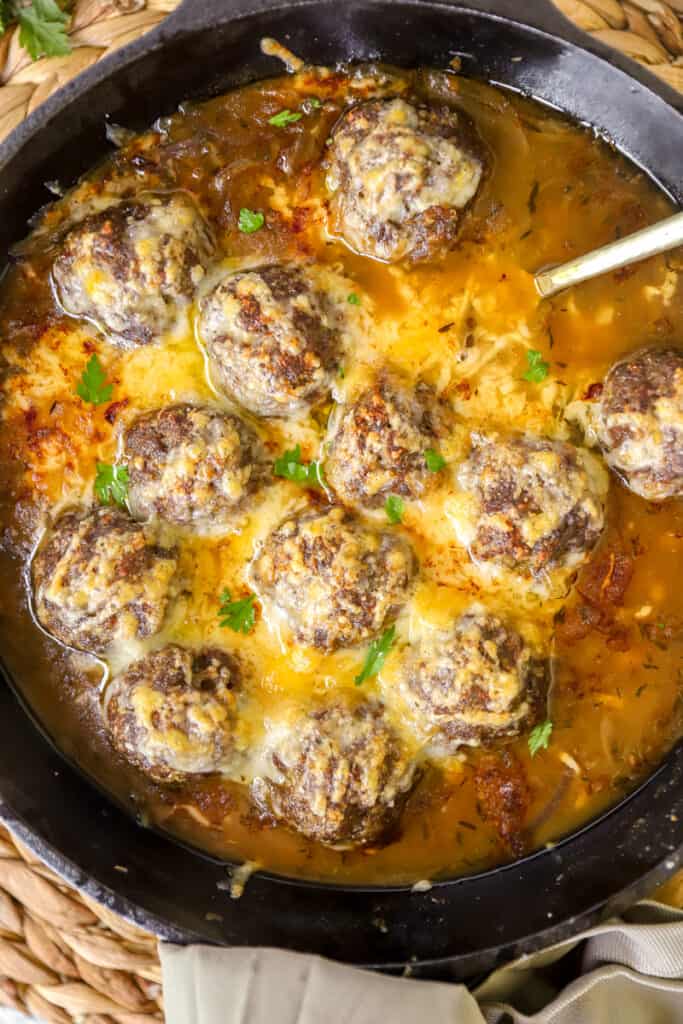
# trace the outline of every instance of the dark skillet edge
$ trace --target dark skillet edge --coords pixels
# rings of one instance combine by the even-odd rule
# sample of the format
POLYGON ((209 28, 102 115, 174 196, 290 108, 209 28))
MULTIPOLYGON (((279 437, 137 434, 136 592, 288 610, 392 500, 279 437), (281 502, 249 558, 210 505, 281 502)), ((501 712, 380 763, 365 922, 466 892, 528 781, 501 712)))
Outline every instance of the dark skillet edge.
MULTIPOLYGON (((676 870, 683 853, 683 823, 663 819, 681 789, 683 750, 679 747, 647 782, 606 815, 551 850, 486 874, 490 908, 484 915, 489 927, 477 937, 466 912, 483 899, 475 888, 483 879, 464 879, 436 886, 429 892, 333 890, 261 875, 251 879, 239 903, 214 886, 227 880, 225 868, 136 825, 80 777, 68 784, 83 794, 78 825, 90 819, 96 836, 87 838, 88 872, 76 865, 83 860, 82 836, 64 834, 60 839, 27 793, 22 803, 7 792, 0 802, 0 818, 66 881, 134 923, 172 941, 281 945, 325 955, 361 965, 400 970, 417 954, 412 973, 459 979, 558 941, 626 907, 676 870), (132 870, 136 877, 117 873, 113 865, 123 858, 110 834, 113 819, 124 850, 130 837, 141 860, 132 870), (530 922, 506 933, 495 912, 530 922), (178 890, 197 881, 189 878, 190 857, 195 874, 202 873, 202 894, 178 890), (223 922, 199 920, 204 908, 224 912, 223 922), (388 936, 373 928, 372 919, 387 918, 388 936), (151 899, 146 872, 153 872, 157 891, 151 899), (614 851, 610 864, 600 863, 606 849, 614 851), (214 891, 211 900, 206 900, 207 877, 214 891), (572 863, 564 864, 565 851, 572 853, 572 863), (571 913, 580 893, 581 910, 571 913), (440 956, 432 956, 438 936, 440 956)), ((215 0, 193 0, 151 34, 112 55, 63 88, 0 145, 0 171, 64 110, 109 76, 214 21, 215 0)), ((677 95, 655 77, 572 28, 564 18, 546 5, 536 5, 526 19, 532 21, 540 44, 548 31, 571 39, 619 70, 624 84, 631 78, 647 87, 656 114, 677 95)), ((307 1, 290 5, 265 0, 227 6, 220 24, 261 12, 311 6, 307 1)), ((20 770, 32 725, 5 688, 0 697, 3 713, 15 704, 17 738, 15 772, 20 770)), ((53 751, 41 751, 41 796, 48 798, 50 778, 70 770, 53 751)), ((515 0, 470 0, 463 9, 515 18, 515 0)), ((410 10, 448 10, 452 5, 412 1, 410 10)), ((681 199, 680 180, 667 182, 671 194, 681 199)), ((276 73, 280 65, 259 61, 266 73, 276 73)), ((0 752, 0 778, 6 756, 0 752)))

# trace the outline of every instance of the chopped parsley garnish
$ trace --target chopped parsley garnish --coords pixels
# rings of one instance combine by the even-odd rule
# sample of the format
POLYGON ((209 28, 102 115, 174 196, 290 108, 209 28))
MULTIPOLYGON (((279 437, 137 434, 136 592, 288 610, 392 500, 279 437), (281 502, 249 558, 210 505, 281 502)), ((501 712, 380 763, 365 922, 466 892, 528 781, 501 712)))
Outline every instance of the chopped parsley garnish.
POLYGON ((301 112, 294 112, 286 108, 268 119, 268 123, 276 127, 285 127, 300 120, 303 116, 301 112))
POLYGON ((446 465, 446 461, 443 456, 434 449, 425 449, 424 456, 426 465, 428 470, 433 473, 439 473, 446 465))
POLYGON ((347 302, 358 307, 361 304, 359 296, 355 293, 351 292, 347 297, 347 302))
POLYGON ((395 641, 395 626, 392 626, 385 630, 381 637, 375 640, 370 644, 361 672, 356 676, 354 681, 356 686, 359 686, 368 679, 378 674, 381 669, 388 654, 395 641))
POLYGON ((391 523, 398 524, 402 522, 405 507, 403 499, 396 495, 389 495, 386 500, 385 505, 385 510, 387 517, 391 523))
POLYGON ((534 383, 540 383, 547 377, 549 369, 549 364, 543 360, 542 354, 539 350, 528 349, 526 355, 528 364, 528 368, 523 377, 524 380, 534 383))
POLYGON ((126 508, 129 478, 129 473, 126 466, 118 466, 98 462, 94 486, 96 494, 101 504, 106 505, 115 504, 122 508, 126 508))
POLYGON ((540 750, 548 748, 553 729, 553 724, 551 720, 547 719, 533 728, 528 738, 528 745, 529 751, 532 757, 536 755, 540 750))
POLYGON ((273 467, 274 475, 284 478, 296 483, 312 487, 324 487, 324 477, 322 465, 319 461, 306 462, 302 461, 300 445, 291 450, 287 450, 275 460, 273 467))
POLYGON ((263 227, 265 218, 263 213, 259 211, 253 211, 247 208, 241 208, 239 214, 238 227, 241 232, 247 234, 253 233, 263 227))
POLYGON ((345 371, 344 367, 340 365, 338 368, 338 376, 341 380, 345 378, 345 371))
POLYGON ((255 622, 255 609, 254 604, 256 597, 253 593, 244 598, 233 601, 230 590, 225 589, 220 596, 220 608, 218 614, 220 621, 220 626, 229 628, 236 632, 240 632, 246 635, 253 629, 255 622))
POLYGON ((316 95, 311 97, 307 97, 305 101, 312 109, 317 109, 322 106, 322 102, 316 95))
POLYGON ((87 364, 77 385, 76 392, 83 401, 97 406, 108 402, 112 395, 113 385, 107 382, 106 373, 97 355, 93 354, 87 364))
POLYGON ((8 0, 0 5, 0 34, 15 20, 19 26, 19 42, 34 61, 44 56, 63 56, 72 52, 66 29, 70 16, 64 12, 54 0, 35 0, 25 5, 16 0, 8 0))

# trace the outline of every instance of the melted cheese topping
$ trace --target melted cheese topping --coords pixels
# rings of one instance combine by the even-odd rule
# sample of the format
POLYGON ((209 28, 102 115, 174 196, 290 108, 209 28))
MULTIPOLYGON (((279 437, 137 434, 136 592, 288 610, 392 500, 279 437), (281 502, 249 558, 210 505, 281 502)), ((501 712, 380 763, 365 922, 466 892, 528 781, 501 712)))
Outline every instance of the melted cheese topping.
MULTIPOLYGON (((417 554, 421 572, 396 623, 397 641, 378 676, 364 683, 363 694, 394 692, 402 647, 449 625, 473 604, 481 603, 519 631, 534 650, 547 651, 566 590, 545 599, 502 573, 494 579, 473 564, 453 522, 458 500, 457 467, 469 450, 471 432, 521 432, 558 440, 576 440, 564 411, 579 399, 619 353, 633 344, 638 321, 654 323, 667 315, 677 286, 663 260, 653 260, 643 276, 625 284, 618 301, 609 287, 562 297, 562 305, 540 305, 530 269, 543 262, 558 261, 579 220, 581 248, 604 240, 592 227, 579 194, 562 190, 561 155, 578 132, 550 119, 534 155, 529 139, 533 131, 494 90, 470 100, 469 109, 488 146, 500 154, 477 208, 486 242, 468 239, 435 266, 380 265, 346 250, 327 235, 321 180, 278 177, 271 167, 254 172, 244 204, 263 209, 287 229, 300 219, 306 226, 295 236, 300 257, 316 259, 351 283, 360 305, 348 304, 353 340, 332 390, 332 404, 288 421, 246 417, 272 458, 298 444, 305 460, 323 458, 326 420, 334 403, 348 402, 372 382, 379 367, 392 366, 411 381, 424 380, 451 404, 458 420, 451 436, 439 448, 448 465, 422 499, 407 503, 401 527, 389 526, 383 508, 366 514, 371 523, 404 531, 417 554), (550 363, 549 377, 537 385, 523 380, 528 350, 539 350, 550 363), (533 256, 527 256, 523 239, 531 221, 526 198, 532 190, 539 209, 550 194, 554 211, 534 219, 533 256)), ((125 352, 115 349, 86 325, 64 320, 47 327, 28 350, 8 338, 3 351, 15 372, 4 377, 2 419, 20 440, 17 455, 24 465, 23 486, 46 520, 69 506, 92 504, 96 462, 117 462, 122 433, 139 413, 184 400, 236 411, 212 383, 197 330, 198 310, 195 304, 161 342, 125 352), (74 394, 77 380, 95 350, 114 388, 111 404, 87 406, 74 394)), ((246 779, 272 770, 264 760, 264 735, 283 729, 318 696, 337 689, 352 690, 368 648, 346 649, 327 654, 296 643, 281 616, 265 602, 252 632, 245 636, 219 626, 219 596, 226 587, 237 598, 251 590, 246 569, 266 536, 288 515, 311 504, 309 495, 297 485, 274 477, 239 513, 231 532, 201 537, 183 529, 168 530, 179 549, 179 574, 187 586, 173 604, 161 633, 150 640, 120 643, 109 653, 107 670, 115 675, 143 653, 171 641, 192 646, 217 645, 233 650, 244 666, 249 693, 240 711, 239 748, 247 753, 239 775, 246 779)), ((207 274, 201 289, 209 289, 221 273, 284 256, 257 232, 246 240, 234 234, 229 258, 207 274)), ((419 745, 395 702, 388 709, 409 750, 419 745)), ((140 691, 138 713, 151 720, 158 696, 140 691)), ((101 197, 88 197, 87 183, 64 203, 100 205, 101 197)), ((584 141, 568 151, 577 162, 591 144, 584 141)), ((289 84, 310 95, 309 80, 289 84)), ((463 767, 453 760, 448 771, 457 774, 463 767)), ((324 75, 315 84, 319 92, 326 88, 324 75)), ((543 532, 543 515, 532 526, 543 532)), ((605 488, 601 469, 596 487, 605 488)))

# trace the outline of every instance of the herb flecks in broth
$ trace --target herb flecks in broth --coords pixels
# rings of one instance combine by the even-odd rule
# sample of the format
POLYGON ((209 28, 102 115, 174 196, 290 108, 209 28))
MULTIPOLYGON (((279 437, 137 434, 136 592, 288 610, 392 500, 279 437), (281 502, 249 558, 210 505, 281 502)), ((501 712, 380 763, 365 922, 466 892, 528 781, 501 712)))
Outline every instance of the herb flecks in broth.
MULTIPOLYGON (((3 380, 3 647, 28 699, 60 744, 110 789, 168 829, 221 855, 249 859, 288 873, 359 882, 410 880, 479 869, 561 836, 613 802, 656 764, 681 731, 683 513, 680 501, 656 503, 637 497, 610 474, 604 533, 588 561, 572 570, 557 594, 483 576, 453 532, 458 472, 470 455, 473 434, 500 442, 517 433, 578 445, 589 437, 607 368, 644 344, 681 350, 683 304, 677 271, 661 256, 539 303, 532 282, 537 267, 565 261, 667 215, 670 206, 644 176, 599 140, 532 103, 452 74, 371 69, 334 73, 306 70, 196 104, 131 139, 41 217, 4 279, 0 307, 6 373, 3 380), (27 610, 20 569, 48 519, 101 499, 123 503, 137 468, 121 456, 124 435, 143 414, 186 403, 244 417, 259 483, 222 523, 164 526, 163 544, 177 552, 176 591, 159 634, 120 644, 107 655, 112 672, 122 677, 135 661, 181 664, 173 646, 228 650, 236 662, 210 712, 230 722, 230 763, 222 775, 185 777, 169 788, 137 771, 114 751, 102 727, 96 679, 85 663, 38 632, 27 610), (324 473, 338 419, 356 408, 385 368, 425 394, 414 435, 395 433, 406 467, 385 481, 374 464, 372 486, 348 487, 352 529, 371 553, 381 543, 408 545, 419 567, 407 595, 363 644, 331 650, 298 643, 276 603, 256 592, 250 577, 269 536, 285 520, 328 516, 334 472, 324 473), (328 219, 328 138, 348 104, 409 96, 459 115, 448 153, 475 180, 478 160, 485 169, 474 198, 464 201, 456 247, 430 261, 380 263, 344 245, 328 219), (352 720, 360 742, 387 742, 371 763, 391 779, 392 736, 403 737, 408 757, 420 759, 421 776, 401 815, 400 832, 389 845, 341 851, 266 823, 239 780, 266 771, 264 745, 269 738, 288 757, 287 734, 302 736, 295 757, 310 757, 308 710, 324 703, 330 722, 352 720), (123 203, 135 221, 140 193, 184 196, 174 207, 189 219, 180 240, 195 253, 178 259, 173 288, 199 298, 170 325, 156 302, 130 333, 115 303, 110 311, 123 345, 111 346, 94 324, 65 317, 48 286, 60 236, 67 228, 123 203), (254 296, 316 319, 305 361, 287 362, 287 337, 275 356, 264 348, 265 373, 280 371, 283 415, 238 412, 221 389, 234 364, 214 356, 221 336, 201 337, 199 307, 225 274, 243 272, 243 315, 254 311, 254 296), (402 690, 440 722, 438 659, 455 657, 466 641, 477 656, 496 660, 497 707, 479 707, 476 675, 470 676, 457 709, 458 728, 499 738, 481 747, 459 746, 457 756, 425 753, 399 708, 402 690), (261 267, 317 263, 334 304, 313 307, 305 289, 283 298, 261 267), (508 739, 494 731, 512 715, 536 726, 508 739), (387 710, 379 730, 356 709, 383 699, 387 710), (422 420, 440 404, 454 417, 444 433, 422 420), (547 706, 542 706, 546 684, 535 658, 552 654, 547 706), (524 706, 520 680, 538 688, 539 707, 524 706), (425 662, 406 690, 405 668, 411 653, 425 662), (458 133, 473 125, 477 146, 458 133), (160 339, 142 338, 164 320, 160 339), (204 258, 215 241, 216 262, 204 258)), ((170 495, 197 460, 193 440, 176 438, 170 495)), ((173 727, 184 729, 196 698, 189 683, 173 727)), ((81 282, 89 297, 109 288, 107 277, 85 274, 81 282)), ((143 721, 160 690, 135 704, 143 721)), ((246 490, 244 463, 231 463, 234 479, 246 490)), ((531 565, 536 538, 524 537, 524 557, 531 565)), ((185 738, 202 732, 199 714, 185 738)), ((214 686, 196 665, 191 677, 214 686)), ((149 273, 159 271, 152 252, 147 252, 149 273)), ((399 103, 390 117, 408 116, 399 103)))

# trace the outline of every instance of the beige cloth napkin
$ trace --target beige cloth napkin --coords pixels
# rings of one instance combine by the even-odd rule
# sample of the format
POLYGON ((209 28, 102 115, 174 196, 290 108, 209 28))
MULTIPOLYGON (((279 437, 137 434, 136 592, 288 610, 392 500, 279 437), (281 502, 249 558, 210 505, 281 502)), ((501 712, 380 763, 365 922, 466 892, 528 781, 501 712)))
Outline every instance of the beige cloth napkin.
POLYGON ((161 948, 167 1024, 450 1024, 683 1024, 683 912, 648 900, 615 919, 564 942, 495 971, 473 994, 462 985, 393 978, 339 964, 318 957, 264 948, 226 949, 204 946, 181 947, 163 943, 161 948), (581 946, 575 955, 577 976, 560 990, 556 980, 564 958, 581 946))

